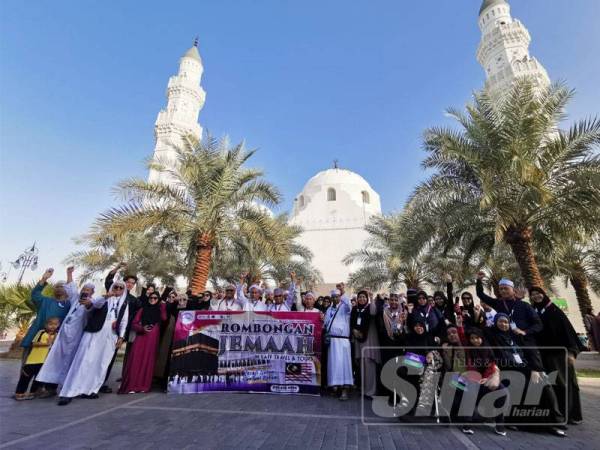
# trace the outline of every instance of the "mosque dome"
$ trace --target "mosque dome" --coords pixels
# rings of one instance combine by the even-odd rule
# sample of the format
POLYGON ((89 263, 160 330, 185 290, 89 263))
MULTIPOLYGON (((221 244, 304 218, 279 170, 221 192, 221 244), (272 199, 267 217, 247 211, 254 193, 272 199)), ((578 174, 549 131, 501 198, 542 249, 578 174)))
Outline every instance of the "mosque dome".
POLYGON ((369 237, 364 227, 370 220, 372 216, 381 214, 380 196, 363 177, 352 171, 335 167, 319 172, 307 181, 302 191, 296 196, 290 222, 301 227, 303 231, 297 241, 310 249, 313 254, 313 264, 323 275, 323 285, 317 286, 317 292, 325 292, 338 282, 347 280, 349 273, 357 269, 356 265, 347 266, 342 262, 349 253, 363 248, 365 240, 369 237))
POLYGON ((350 170, 339 168, 331 168, 318 173, 308 180, 300 194, 296 197, 292 217, 307 219, 318 218, 320 222, 333 215, 340 215, 347 219, 351 217, 359 218, 381 213, 381 205, 379 196, 362 176, 350 170))

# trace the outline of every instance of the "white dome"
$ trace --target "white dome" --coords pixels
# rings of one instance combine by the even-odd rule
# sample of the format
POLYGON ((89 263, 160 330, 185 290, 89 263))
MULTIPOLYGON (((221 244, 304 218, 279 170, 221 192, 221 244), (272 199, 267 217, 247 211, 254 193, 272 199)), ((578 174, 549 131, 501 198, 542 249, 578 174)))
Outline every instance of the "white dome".
POLYGON ((332 168, 320 172, 313 176, 305 185, 303 191, 320 186, 337 184, 341 185, 346 184, 364 188, 372 191, 371 186, 363 177, 356 173, 346 169, 332 168))
POLYGON ((381 213, 380 196, 375 192, 367 181, 361 175, 346 169, 334 168, 321 171, 307 181, 301 193, 296 197, 292 214, 292 218, 295 222, 308 228, 315 226, 322 227, 324 220, 331 223, 335 216, 344 217, 345 221, 352 218, 354 222, 360 222, 362 228, 368 216, 381 213))
POLYGON ((345 169, 333 168, 318 173, 310 179, 295 199, 293 211, 290 219, 291 223, 302 227, 303 231, 299 238, 299 242, 308 247, 313 253, 313 263, 321 272, 326 285, 346 280, 350 271, 356 270, 356 267, 349 267, 343 264, 342 259, 351 252, 362 248, 365 240, 368 236, 364 228, 372 216, 381 214, 380 196, 363 177, 356 173, 345 169))

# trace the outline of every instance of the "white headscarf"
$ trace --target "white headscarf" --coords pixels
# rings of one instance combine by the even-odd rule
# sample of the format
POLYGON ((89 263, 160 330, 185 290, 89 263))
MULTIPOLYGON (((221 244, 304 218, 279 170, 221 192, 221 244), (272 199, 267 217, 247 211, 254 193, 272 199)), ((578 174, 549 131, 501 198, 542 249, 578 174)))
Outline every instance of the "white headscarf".
POLYGON ((122 294, 119 296, 114 295, 110 297, 109 298, 109 299, 113 298, 117 299, 118 304, 121 306, 126 299, 127 295, 127 291, 125 283, 122 281, 114 281, 111 286, 109 290, 110 293, 112 291, 114 286, 119 285, 123 286, 122 294))
POLYGON ((87 288, 92 290, 92 293, 94 293, 95 289, 95 284, 90 282, 86 283, 82 286, 82 289, 87 288))

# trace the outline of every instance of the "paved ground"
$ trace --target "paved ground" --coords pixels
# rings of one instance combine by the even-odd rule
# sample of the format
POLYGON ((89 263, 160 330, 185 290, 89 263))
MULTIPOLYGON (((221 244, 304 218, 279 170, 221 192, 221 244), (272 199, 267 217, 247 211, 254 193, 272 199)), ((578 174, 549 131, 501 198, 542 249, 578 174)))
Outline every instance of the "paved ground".
POLYGON ((510 431, 507 437, 496 436, 488 427, 477 429, 475 435, 467 437, 455 428, 400 426, 395 423, 384 426, 364 426, 360 416, 360 399, 354 398, 346 404, 332 398, 238 394, 215 394, 174 396, 158 393, 143 395, 104 395, 96 400, 76 400, 66 407, 57 407, 55 399, 39 400, 18 403, 11 399, 18 373, 18 360, 0 360, 0 448, 41 448, 54 449, 77 448, 81 449, 112 448, 148 449, 152 448, 263 449, 326 448, 377 449, 478 449, 591 449, 600 447, 600 379, 581 379, 586 423, 569 429, 569 438, 560 438, 544 434, 510 431))

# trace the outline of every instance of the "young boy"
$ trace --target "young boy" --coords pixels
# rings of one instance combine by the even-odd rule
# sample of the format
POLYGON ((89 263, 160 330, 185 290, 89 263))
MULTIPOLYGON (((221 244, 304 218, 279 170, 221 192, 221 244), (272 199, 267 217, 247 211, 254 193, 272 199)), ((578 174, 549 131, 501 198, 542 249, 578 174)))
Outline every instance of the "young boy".
POLYGON ((16 389, 15 400, 19 401, 24 400, 29 400, 35 398, 34 394, 38 388, 40 383, 33 382, 29 393, 26 392, 30 382, 39 372, 48 354, 50 348, 56 337, 58 328, 60 324, 60 319, 56 317, 50 317, 45 324, 45 329, 38 331, 32 342, 32 349, 24 365, 21 370, 21 375, 16 389))

